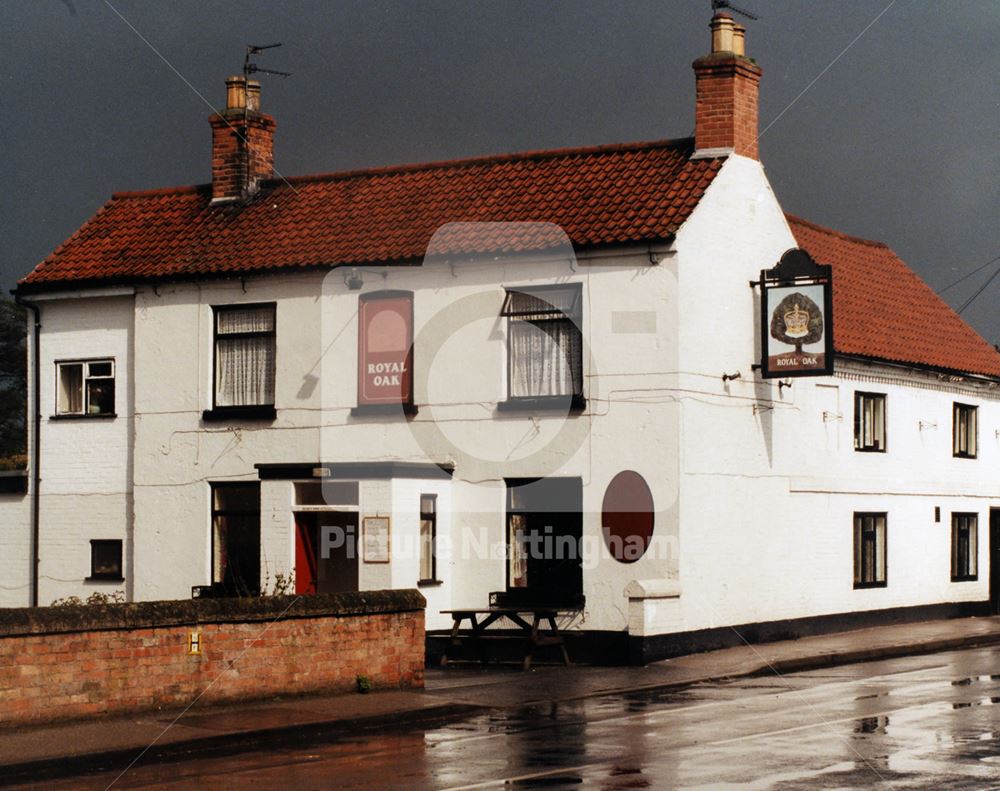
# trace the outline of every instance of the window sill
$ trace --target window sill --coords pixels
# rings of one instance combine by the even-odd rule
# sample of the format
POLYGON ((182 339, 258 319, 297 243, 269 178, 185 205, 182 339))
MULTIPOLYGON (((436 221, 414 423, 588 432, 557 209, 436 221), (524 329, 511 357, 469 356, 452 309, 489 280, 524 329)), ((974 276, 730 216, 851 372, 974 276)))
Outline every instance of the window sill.
POLYGON ((84 579, 85 582, 98 582, 121 583, 125 581, 123 577, 99 576, 89 576, 84 579))
POLYGON ((100 420, 105 419, 113 419, 117 417, 117 413, 96 413, 94 414, 55 414, 49 416, 49 420, 88 420, 95 419, 100 420))
POLYGON ((586 398, 582 395, 567 396, 562 394, 555 396, 523 397, 513 397, 498 403, 497 410, 501 412, 521 412, 544 411, 579 412, 585 410, 587 403, 586 398))
POLYGON ((217 422, 243 420, 268 420, 273 421, 276 417, 276 408, 272 405, 254 405, 252 406, 241 406, 219 407, 203 411, 202 420, 206 422, 217 422))
POLYGON ((862 589, 885 588, 887 587, 887 583, 884 581, 879 582, 861 583, 854 583, 854 589, 857 590, 862 589))
POLYGON ((972 576, 968 576, 952 577, 951 580, 952 583, 968 582, 974 582, 978 581, 978 574, 972 576))
POLYGON ((401 414, 409 416, 418 414, 418 407, 414 404, 394 404, 371 404, 359 405, 351 408, 350 413, 353 417, 364 416, 389 416, 401 414))
POLYGON ((886 448, 864 447, 854 447, 855 452, 864 453, 886 453, 886 448))
POLYGON ((443 584, 443 580, 433 579, 427 579, 423 580, 417 580, 417 588, 433 587, 437 587, 443 584))
POLYGON ((972 455, 965 453, 953 453, 953 458, 968 459, 976 459, 978 455, 972 455))

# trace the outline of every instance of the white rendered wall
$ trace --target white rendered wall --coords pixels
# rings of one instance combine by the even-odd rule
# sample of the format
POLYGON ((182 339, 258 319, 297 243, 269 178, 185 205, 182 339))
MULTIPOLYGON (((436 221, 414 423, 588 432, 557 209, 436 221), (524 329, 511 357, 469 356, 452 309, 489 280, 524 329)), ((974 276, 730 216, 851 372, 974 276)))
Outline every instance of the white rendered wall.
POLYGON ((778 388, 778 380, 763 381, 749 367, 759 359, 759 292, 748 287, 762 268, 770 268, 794 242, 756 162, 733 157, 715 181, 677 239, 682 298, 681 355, 688 397, 682 398, 681 571, 680 613, 685 630, 892 607, 985 600, 988 593, 987 553, 989 506, 1000 506, 1000 483, 995 473, 1000 453, 995 435, 1000 416, 995 388, 942 382, 936 375, 838 360, 836 376, 795 380, 791 388, 778 388), (888 513, 887 587, 853 589, 853 514, 864 510, 888 513), (888 453, 859 453, 853 447, 853 394, 856 389, 888 394, 888 453), (950 582, 950 514, 954 511, 979 513, 979 581, 950 582), (979 459, 951 457, 951 409, 955 400, 979 405, 979 459), (742 378, 723 384, 721 374, 737 372, 742 378), (941 523, 933 523, 935 505, 941 508, 941 523))
MULTIPOLYGON (((320 418, 316 388, 309 389, 310 371, 316 367, 320 352, 318 299, 319 275, 295 275, 285 278, 233 281, 162 286, 137 292, 135 326, 136 346, 143 351, 136 359, 135 511, 136 557, 136 597, 144 600, 188 598, 192 586, 208 584, 211 576, 210 483, 259 480, 254 463, 317 461, 319 456, 317 427, 320 418), (280 414, 274 424, 240 420, 231 424, 202 422, 202 410, 212 408, 213 305, 277 301, 278 373, 275 392, 280 414)), ((291 531, 291 488, 288 482, 262 482, 262 578, 294 566, 294 535, 291 531)))
MULTIPOLYGON (((676 433, 663 424, 676 419, 676 404, 668 395, 676 368, 674 275, 669 264, 654 265, 643 250, 626 256, 503 262, 434 263, 423 267, 367 272, 363 293, 387 288, 414 290, 416 373, 428 375, 419 414, 413 418, 350 415, 356 401, 357 319, 358 293, 345 287, 341 270, 330 274, 324 288, 321 275, 309 274, 142 289, 136 295, 135 334, 140 354, 136 364, 135 516, 137 597, 145 599, 187 597, 192 585, 206 584, 210 561, 208 490, 210 481, 256 480, 255 463, 384 461, 450 462, 457 465, 453 481, 435 482, 440 500, 439 536, 450 538, 457 554, 441 568, 442 586, 427 589, 429 619, 452 606, 485 606, 489 592, 506 586, 503 555, 460 554, 463 547, 498 546, 506 532, 504 477, 573 476, 584 481, 584 532, 593 549, 602 549, 599 512, 606 485, 622 469, 635 469, 648 479, 658 510, 658 536, 676 534, 676 433), (505 286, 579 282, 583 287, 587 411, 577 416, 496 412, 496 404, 506 398, 506 320, 499 317, 505 286), (200 412, 211 406, 212 346, 211 306, 277 300, 277 419, 272 423, 203 423, 200 412), (476 301, 472 321, 443 336, 422 331, 466 296, 476 301)), ((677 557, 668 549, 661 558, 647 557, 630 566, 609 562, 584 571, 588 628, 623 629, 628 615, 624 587, 637 576, 676 574, 677 557)), ((270 571, 293 561, 289 489, 276 482, 262 483, 262 556, 270 571)), ((430 483, 400 479, 391 484, 378 511, 389 509, 400 540, 416 532, 416 495, 430 483)), ((401 559, 384 568, 362 564, 361 585, 413 586, 415 573, 401 559)), ((377 504, 376 490, 362 485, 362 518, 377 504)))
MULTIPOLYGON (((420 267, 362 270, 362 294, 389 288, 414 291, 417 416, 356 415, 358 296, 345 284, 343 270, 140 288, 132 299, 68 300, 46 304, 43 320, 43 404, 51 414, 54 359, 109 356, 126 361, 134 336, 134 378, 129 364, 118 366, 119 417, 112 421, 43 422, 43 600, 85 592, 90 538, 127 536, 134 479, 134 582, 136 599, 184 598, 211 577, 209 483, 259 480, 254 464, 389 461, 449 463, 456 469, 451 480, 362 481, 358 516, 390 514, 397 546, 416 538, 420 492, 439 494, 438 539, 450 547, 437 564, 442 585, 426 587, 429 628, 448 625, 441 609, 484 606, 490 592, 505 588, 505 478, 576 477, 583 481, 586 610, 578 627, 656 633, 813 615, 986 598, 988 507, 1000 504, 996 482, 1000 414, 993 390, 897 369, 839 362, 836 377, 797 380, 790 389, 756 377, 759 294, 748 285, 795 243, 758 162, 732 156, 669 249, 513 260, 433 260, 420 267), (500 412, 496 405, 506 398, 506 320, 499 316, 506 287, 577 282, 582 287, 586 411, 578 414, 500 412), (204 423, 201 412, 212 406, 212 305, 277 302, 277 420, 204 423), (657 548, 632 565, 608 559, 601 537, 601 504, 608 482, 625 469, 637 470, 649 484, 655 505, 657 548), (852 589, 852 513, 870 510, 888 512, 888 586, 883 589, 852 589), (852 450, 853 390, 859 388, 888 393, 889 453, 863 455, 852 450), (979 581, 949 582, 950 512, 979 512, 979 581), (980 459, 951 458, 951 402, 980 404, 980 459), (671 594, 630 606, 625 588, 636 590, 671 594), (134 412, 134 466, 128 451, 134 412), (941 506, 942 522, 933 524, 933 506, 941 506)), ((261 482, 262 578, 288 573, 295 567, 291 481, 261 482)), ((416 557, 394 552, 391 564, 362 564, 361 588, 416 585, 416 557)))
POLYGON ((31 563, 31 498, 29 494, 0 494, 0 558, 3 562, 3 573, 0 577, 0 607, 24 607, 30 605, 31 587, 30 569, 31 563))
POLYGON ((40 488, 40 531, 39 604, 46 605, 58 598, 73 595, 85 598, 93 592, 127 594, 125 583, 84 581, 91 571, 90 539, 120 539, 123 543, 124 575, 129 576, 131 503, 132 367, 133 298, 129 296, 55 300, 41 302, 41 360, 40 369, 42 482, 40 488), (113 358, 115 362, 115 417, 56 420, 56 360, 113 358))

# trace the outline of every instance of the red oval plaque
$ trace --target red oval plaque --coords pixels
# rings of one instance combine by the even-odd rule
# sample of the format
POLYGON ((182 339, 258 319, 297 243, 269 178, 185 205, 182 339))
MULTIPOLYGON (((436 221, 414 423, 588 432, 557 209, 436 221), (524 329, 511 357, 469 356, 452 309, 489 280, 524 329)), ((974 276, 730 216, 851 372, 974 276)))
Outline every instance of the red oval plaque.
POLYGON ((602 510, 602 524, 604 539, 611 555, 620 562, 631 563, 641 558, 648 548, 654 529, 654 507, 651 492, 643 477, 634 471, 628 470, 618 473, 609 483, 604 496, 602 510))

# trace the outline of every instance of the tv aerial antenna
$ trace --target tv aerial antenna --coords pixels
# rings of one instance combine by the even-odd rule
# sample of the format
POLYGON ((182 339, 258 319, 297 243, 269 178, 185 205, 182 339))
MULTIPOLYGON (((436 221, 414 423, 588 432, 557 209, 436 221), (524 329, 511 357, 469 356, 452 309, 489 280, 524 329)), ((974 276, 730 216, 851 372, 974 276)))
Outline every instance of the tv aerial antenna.
POLYGON ((752 12, 731 3, 730 0, 712 0, 712 7, 713 11, 717 11, 727 9, 745 17, 745 18, 755 21, 761 18, 752 12))
POLYGON ((251 61, 251 56, 262 54, 264 51, 282 46, 281 42, 267 45, 256 45, 248 44, 246 47, 246 52, 243 70, 244 77, 248 79, 251 74, 258 73, 284 77, 292 76, 292 73, 276 70, 263 68, 251 61))

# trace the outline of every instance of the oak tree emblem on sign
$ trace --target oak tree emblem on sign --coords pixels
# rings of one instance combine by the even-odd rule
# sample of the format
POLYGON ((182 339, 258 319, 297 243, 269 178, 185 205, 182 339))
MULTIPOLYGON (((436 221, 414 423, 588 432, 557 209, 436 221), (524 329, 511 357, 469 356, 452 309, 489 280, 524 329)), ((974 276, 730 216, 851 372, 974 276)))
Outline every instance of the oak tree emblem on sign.
POLYGON ((800 292, 795 292, 785 296, 773 311, 770 324, 770 334, 774 339, 794 347, 797 355, 801 355, 803 346, 815 343, 822 339, 824 328, 823 313, 813 300, 800 292))

